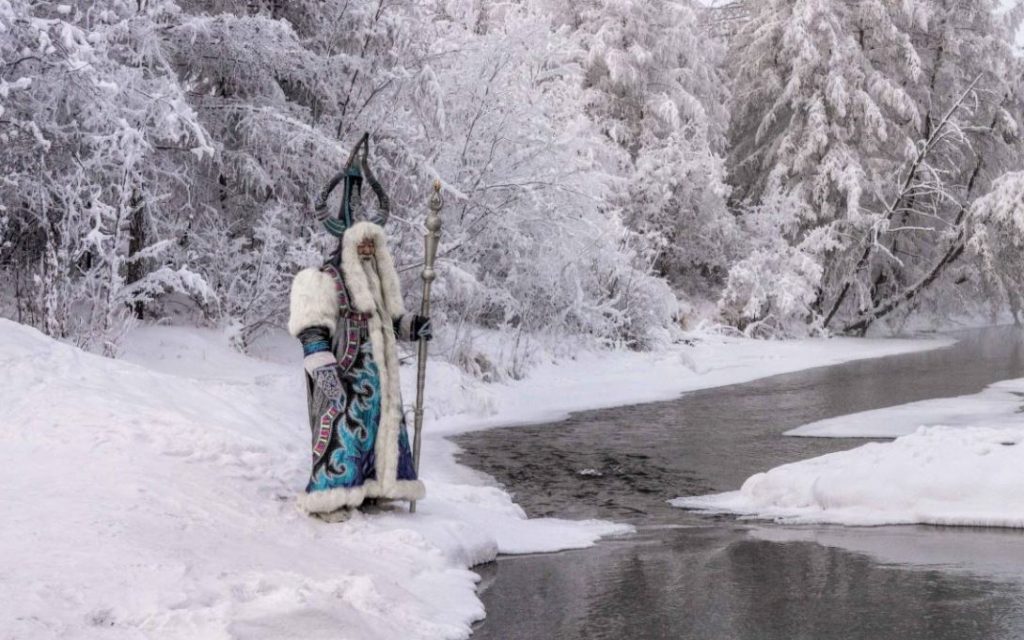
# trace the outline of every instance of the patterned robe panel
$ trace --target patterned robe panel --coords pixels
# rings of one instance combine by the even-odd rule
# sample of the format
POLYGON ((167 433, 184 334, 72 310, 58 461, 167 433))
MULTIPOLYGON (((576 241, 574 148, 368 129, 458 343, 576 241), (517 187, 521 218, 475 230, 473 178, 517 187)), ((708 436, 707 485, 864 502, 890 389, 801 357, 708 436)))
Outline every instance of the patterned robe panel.
POLYGON ((380 411, 380 393, 379 378, 367 340, 361 347, 353 365, 340 376, 341 390, 333 389, 331 380, 324 384, 312 379, 312 398, 311 407, 314 417, 319 416, 313 423, 313 466, 306 492, 358 487, 370 480, 376 480, 375 447, 380 411))
MULTIPOLYGON (((335 337, 334 352, 339 365, 337 378, 332 375, 317 376, 322 379, 308 378, 312 434, 312 472, 306 488, 307 493, 337 489, 356 489, 377 480, 375 447, 381 416, 381 378, 368 333, 366 316, 350 310, 346 289, 338 272, 330 266, 324 270, 334 278, 339 296, 339 322, 335 337)), ((399 430, 397 480, 416 480, 408 434, 403 415, 399 430)), ((378 495, 378 483, 373 482, 366 487, 366 498, 378 495)))

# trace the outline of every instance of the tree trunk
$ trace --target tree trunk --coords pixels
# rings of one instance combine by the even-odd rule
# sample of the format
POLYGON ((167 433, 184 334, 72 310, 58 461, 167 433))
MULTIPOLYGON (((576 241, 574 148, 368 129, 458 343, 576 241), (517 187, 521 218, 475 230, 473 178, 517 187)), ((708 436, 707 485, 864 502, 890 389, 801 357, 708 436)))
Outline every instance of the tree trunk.
MULTIPOLYGON (((892 204, 886 207, 884 218, 886 224, 892 221, 897 211, 902 209, 902 205, 913 192, 912 188, 915 177, 930 153, 938 142, 944 129, 983 76, 978 74, 946 113, 938 124, 934 127, 912 163, 892 204)), ((876 224, 871 232, 873 237, 867 239, 866 245, 851 274, 845 281, 822 325, 826 329, 841 307, 856 277, 868 263, 875 246, 879 241, 878 235, 879 229, 876 224)))
MULTIPOLYGON (((125 277, 125 283, 129 286, 142 279, 145 274, 145 266, 141 260, 133 259, 146 245, 145 210, 145 202, 138 190, 134 190, 130 205, 128 261, 125 277)), ((145 311, 144 303, 140 300, 136 300, 132 305, 132 312, 137 319, 143 319, 145 311)))

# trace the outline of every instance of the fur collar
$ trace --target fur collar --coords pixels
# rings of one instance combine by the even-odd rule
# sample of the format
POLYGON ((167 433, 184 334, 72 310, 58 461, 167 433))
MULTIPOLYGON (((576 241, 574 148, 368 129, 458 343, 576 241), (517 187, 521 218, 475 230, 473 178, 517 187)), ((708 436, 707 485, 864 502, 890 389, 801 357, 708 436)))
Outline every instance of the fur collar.
POLYGON ((375 241, 375 258, 386 310, 395 319, 405 314, 398 275, 392 258, 387 246, 387 238, 383 228, 376 224, 364 221, 356 223, 345 231, 342 241, 341 260, 342 273, 351 297, 350 301, 356 311, 366 313, 374 312, 375 305, 374 299, 363 263, 358 254, 357 247, 362 240, 369 238, 375 241))

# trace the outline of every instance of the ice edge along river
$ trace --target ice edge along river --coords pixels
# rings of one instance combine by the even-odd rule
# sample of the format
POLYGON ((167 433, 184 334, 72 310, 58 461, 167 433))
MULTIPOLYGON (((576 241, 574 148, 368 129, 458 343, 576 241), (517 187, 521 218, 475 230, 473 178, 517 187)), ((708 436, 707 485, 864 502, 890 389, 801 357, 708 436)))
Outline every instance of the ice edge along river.
POLYGON ((787 431, 786 436, 846 438, 896 438, 890 442, 878 442, 780 466, 751 476, 739 490, 707 496, 677 498, 671 504, 688 508, 798 524, 881 525, 916 524, 1024 528, 1024 493, 1020 492, 1024 454, 1024 377, 993 383, 979 393, 919 401, 820 420, 787 431))

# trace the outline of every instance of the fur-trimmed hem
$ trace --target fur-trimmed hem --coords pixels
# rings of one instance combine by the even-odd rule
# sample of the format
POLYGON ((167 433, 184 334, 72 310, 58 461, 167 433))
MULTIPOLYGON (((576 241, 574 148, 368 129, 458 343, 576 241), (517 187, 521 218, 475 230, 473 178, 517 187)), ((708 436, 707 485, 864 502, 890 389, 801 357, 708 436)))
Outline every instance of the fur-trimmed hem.
POLYGON ((425 487, 420 480, 402 480, 389 483, 386 488, 382 488, 379 482, 371 480, 360 486, 348 488, 337 488, 300 494, 297 499, 299 508, 307 513, 327 513, 346 507, 358 507, 368 498, 381 498, 397 500, 422 500, 425 495, 425 487))
POLYGON ((288 329, 292 336, 297 337, 299 333, 308 328, 319 326, 327 327, 332 336, 336 330, 338 315, 338 295, 332 278, 318 269, 309 268, 301 270, 294 278, 290 294, 290 314, 288 324, 288 329))
POLYGON ((368 494, 368 497, 380 497, 389 499, 404 500, 422 500, 426 493, 424 484, 419 480, 400 480, 389 484, 378 496, 372 496, 368 494))
POLYGON ((327 513, 345 507, 356 507, 361 505, 371 490, 375 493, 379 493, 379 487, 376 481, 370 481, 360 486, 347 488, 337 488, 303 493, 298 498, 298 507, 308 513, 327 513))

